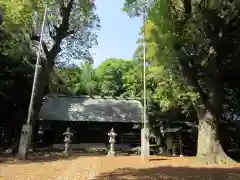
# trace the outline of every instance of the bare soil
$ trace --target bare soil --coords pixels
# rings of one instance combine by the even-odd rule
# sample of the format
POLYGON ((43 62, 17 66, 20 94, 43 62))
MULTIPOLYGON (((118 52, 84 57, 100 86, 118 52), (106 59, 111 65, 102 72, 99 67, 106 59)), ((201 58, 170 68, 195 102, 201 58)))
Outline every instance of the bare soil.
POLYGON ((120 156, 114 157, 82 155, 76 154, 69 157, 65 157, 54 154, 47 154, 42 155, 33 155, 29 157, 29 160, 25 161, 20 161, 15 158, 5 157, 0 158, 0 180, 49 180, 53 179, 60 180, 132 180, 240 180, 240 165, 202 165, 195 163, 194 157, 168 157, 152 156, 144 160, 139 156, 120 156))

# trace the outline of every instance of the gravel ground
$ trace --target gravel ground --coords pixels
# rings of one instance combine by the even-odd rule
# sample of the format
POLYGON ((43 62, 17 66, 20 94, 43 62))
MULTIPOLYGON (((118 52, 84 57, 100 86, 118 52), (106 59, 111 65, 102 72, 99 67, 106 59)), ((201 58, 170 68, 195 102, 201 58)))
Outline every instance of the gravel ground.
POLYGON ((138 156, 119 156, 115 157, 97 156, 88 156, 84 155, 78 156, 77 155, 66 158, 49 156, 44 156, 30 157, 30 160, 26 161, 20 161, 13 158, 0 158, 0 180, 49 180, 53 179, 60 180, 138 180, 136 179, 143 180, 240 180, 240 165, 233 166, 223 165, 201 165, 194 163, 194 158, 178 157, 170 158, 155 156, 151 156, 148 160, 143 160, 138 156))

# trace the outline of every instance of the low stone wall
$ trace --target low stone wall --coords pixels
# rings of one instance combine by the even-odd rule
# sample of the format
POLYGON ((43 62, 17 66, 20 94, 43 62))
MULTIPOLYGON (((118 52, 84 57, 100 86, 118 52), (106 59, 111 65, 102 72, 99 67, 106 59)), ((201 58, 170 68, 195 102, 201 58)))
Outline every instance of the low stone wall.
MULTIPOLYGON (((75 150, 73 149, 92 149, 90 148, 95 149, 107 149, 109 148, 109 144, 99 143, 82 143, 80 144, 70 144, 71 148, 71 149, 75 150)), ((115 144, 115 148, 118 149, 130 149, 131 147, 131 145, 129 144, 115 144)), ((64 144, 53 144, 53 145, 48 148, 59 149, 64 149, 64 144)))

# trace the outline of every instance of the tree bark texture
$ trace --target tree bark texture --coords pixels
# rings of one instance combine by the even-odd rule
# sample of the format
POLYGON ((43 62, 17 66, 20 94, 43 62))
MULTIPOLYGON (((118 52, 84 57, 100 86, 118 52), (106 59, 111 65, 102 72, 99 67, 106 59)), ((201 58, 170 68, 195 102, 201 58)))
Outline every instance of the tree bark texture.
POLYGON ((223 150, 219 136, 218 129, 218 121, 215 115, 209 111, 203 111, 205 112, 199 115, 199 124, 198 137, 197 158, 207 164, 227 164, 235 162, 230 158, 227 155, 223 150))
MULTIPOLYGON (((211 75, 206 77, 205 85, 209 92, 205 92, 198 82, 196 71, 194 68, 194 64, 192 62, 192 66, 188 66, 191 62, 184 60, 180 61, 180 68, 183 75, 188 85, 192 86, 195 90, 195 91, 199 93, 199 99, 194 102, 194 106, 197 114, 198 114, 199 125, 198 130, 198 137, 197 158, 203 162, 209 164, 227 164, 235 162, 230 158, 227 155, 223 150, 219 135, 218 128, 220 120, 221 109, 222 95, 223 97, 222 91, 223 87, 221 85, 221 81, 220 81, 217 73, 211 75)), ((216 72, 216 68, 210 63, 212 72, 216 72)))
MULTIPOLYGON (((214 31, 209 30, 208 26, 202 27, 202 31, 206 32, 208 38, 210 42, 208 51, 205 56, 208 62, 207 66, 203 68, 196 62, 194 57, 185 53, 185 48, 184 39, 179 39, 181 40, 175 42, 175 46, 174 47, 177 52, 179 52, 179 56, 178 61, 180 70, 185 80, 187 85, 193 87, 194 91, 198 93, 199 97, 197 101, 193 101, 194 106, 198 117, 199 122, 198 137, 197 158, 200 159, 206 163, 212 163, 216 164, 223 163, 230 163, 235 162, 227 156, 222 147, 218 130, 220 119, 222 105, 223 91, 224 87, 223 86, 221 77, 219 71, 218 63, 221 57, 221 50, 220 46, 222 38, 223 37, 219 35, 222 31, 224 23, 221 23, 222 20, 217 16, 214 16, 210 19, 207 20, 215 25, 214 31), (203 75, 203 77, 199 75, 199 69, 203 75)), ((181 27, 176 31, 180 35, 179 37, 183 36, 186 23, 187 23, 189 18, 191 18, 192 14, 192 0, 184 0, 184 18, 180 24, 176 25, 181 27)), ((204 10, 202 13, 206 13, 204 10)))

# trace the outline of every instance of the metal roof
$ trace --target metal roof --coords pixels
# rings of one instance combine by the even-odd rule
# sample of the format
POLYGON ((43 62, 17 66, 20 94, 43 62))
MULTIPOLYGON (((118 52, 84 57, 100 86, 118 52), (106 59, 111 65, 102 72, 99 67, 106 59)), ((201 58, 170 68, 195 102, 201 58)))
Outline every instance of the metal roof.
POLYGON ((107 122, 134 122, 141 123, 143 115, 143 108, 141 103, 139 100, 131 99, 118 98, 93 96, 94 97, 84 96, 76 96, 54 95, 48 95, 45 100, 40 111, 39 120, 51 120, 74 121, 84 121, 107 122))
POLYGON ((183 128, 180 127, 178 128, 168 128, 163 131, 165 133, 174 133, 178 132, 183 128))

